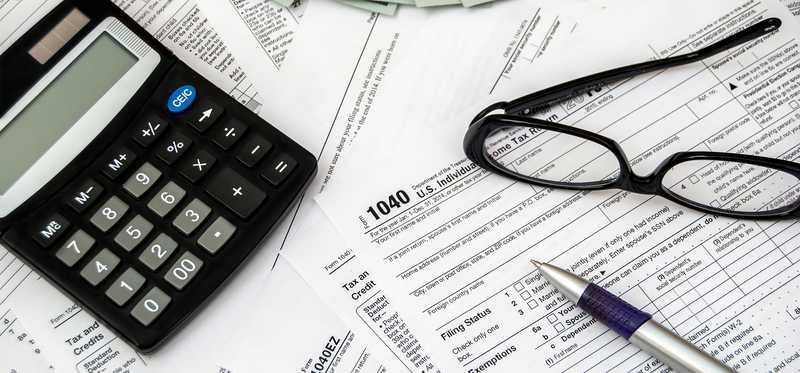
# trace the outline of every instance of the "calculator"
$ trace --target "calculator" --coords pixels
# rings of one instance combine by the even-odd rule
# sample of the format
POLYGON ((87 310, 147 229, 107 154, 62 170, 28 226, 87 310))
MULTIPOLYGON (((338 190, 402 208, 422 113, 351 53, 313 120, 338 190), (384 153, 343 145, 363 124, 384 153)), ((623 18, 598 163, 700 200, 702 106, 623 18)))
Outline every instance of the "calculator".
POLYGON ((66 0, 59 4, 0 55, 0 242, 138 350, 151 353, 197 312, 262 242, 292 207, 316 172, 316 157, 188 67, 110 1, 66 0))

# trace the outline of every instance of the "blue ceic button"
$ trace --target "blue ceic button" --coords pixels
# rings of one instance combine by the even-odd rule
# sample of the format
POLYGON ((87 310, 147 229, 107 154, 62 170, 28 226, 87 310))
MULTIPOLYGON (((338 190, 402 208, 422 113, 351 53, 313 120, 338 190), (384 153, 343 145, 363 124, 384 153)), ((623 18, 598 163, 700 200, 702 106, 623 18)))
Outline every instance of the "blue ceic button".
POLYGON ((180 113, 188 109, 196 99, 197 93, 196 88, 191 85, 183 85, 172 92, 166 104, 168 109, 171 113, 180 113))

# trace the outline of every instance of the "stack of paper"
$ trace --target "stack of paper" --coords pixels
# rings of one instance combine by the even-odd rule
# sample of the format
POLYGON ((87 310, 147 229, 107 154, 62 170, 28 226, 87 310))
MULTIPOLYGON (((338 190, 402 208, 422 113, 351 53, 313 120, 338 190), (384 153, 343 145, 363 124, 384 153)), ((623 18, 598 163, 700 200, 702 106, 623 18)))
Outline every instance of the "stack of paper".
MULTIPOLYGON (((338 2, 352 7, 382 14, 393 15, 397 10, 398 6, 403 5, 407 5, 419 7, 432 7, 452 5, 460 5, 464 7, 469 7, 492 2, 497 0, 385 0, 381 1, 377 0, 335 0, 338 2)), ((291 6, 297 0, 276 0, 274 1, 285 6, 291 6)))
MULTIPOLYGON (((785 21, 780 32, 705 62, 644 76, 611 86, 592 99, 554 109, 560 122, 591 129, 620 141, 641 174, 670 152, 691 149, 746 152, 755 148, 764 154, 797 161, 800 112, 796 74, 799 29, 788 12, 774 0, 655 1, 521 0, 495 2, 474 12, 456 7, 439 12, 409 6, 391 18, 400 4, 423 6, 458 4, 469 6, 489 1, 119 0, 115 1, 189 64, 319 157, 319 174, 291 217, 210 306, 154 356, 141 356, 100 326, 92 331, 106 340, 77 354, 68 337, 92 327, 96 321, 21 264, 14 271, 14 295, 1 305, 7 333, 0 333, 0 350, 14 351, 12 361, 0 360, 0 370, 73 372, 120 371, 228 372, 289 371, 404 372, 604 371, 665 372, 669 368, 626 343, 554 292, 526 262, 530 257, 553 261, 610 288, 739 371, 794 371, 800 369, 800 350, 792 333, 800 319, 796 290, 800 284, 800 228, 795 222, 751 222, 705 216, 661 200, 612 191, 586 194, 532 188, 484 172, 465 160, 460 143, 469 120, 488 103, 510 99, 586 73, 694 49, 766 16, 778 16, 785 21), (114 360, 92 358, 112 348, 114 360), (386 214, 374 207, 383 201, 389 208, 386 214)), ((58 0, 36 0, 27 5, 32 13, 58 0)), ((797 0, 783 0, 786 6, 797 8, 797 0)))

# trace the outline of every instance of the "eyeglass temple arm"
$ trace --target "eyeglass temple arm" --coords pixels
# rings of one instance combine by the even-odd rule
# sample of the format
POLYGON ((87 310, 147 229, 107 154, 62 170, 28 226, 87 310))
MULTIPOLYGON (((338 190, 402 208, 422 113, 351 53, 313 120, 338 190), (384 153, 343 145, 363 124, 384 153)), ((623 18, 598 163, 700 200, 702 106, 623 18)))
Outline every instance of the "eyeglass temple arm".
POLYGON ((595 88, 638 75, 653 71, 686 64, 698 61, 770 33, 778 29, 781 25, 781 20, 777 18, 768 18, 746 28, 726 38, 696 51, 677 56, 625 66, 583 77, 548 88, 510 101, 493 104, 482 111, 475 120, 479 119, 496 109, 504 109, 507 114, 519 114, 524 111, 557 103, 595 88))

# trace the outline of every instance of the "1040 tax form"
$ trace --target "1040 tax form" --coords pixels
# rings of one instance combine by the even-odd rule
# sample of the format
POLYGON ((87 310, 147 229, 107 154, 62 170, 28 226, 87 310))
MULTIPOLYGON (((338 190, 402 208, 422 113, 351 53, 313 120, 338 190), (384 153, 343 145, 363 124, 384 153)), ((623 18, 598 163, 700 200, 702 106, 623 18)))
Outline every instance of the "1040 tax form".
MULTIPOLYGON (((317 199, 406 321, 443 371, 490 372, 542 370, 563 372, 668 371, 666 367, 592 319, 546 283, 527 261, 532 258, 548 261, 594 281, 654 315, 656 319, 738 371, 795 371, 800 369, 800 345, 796 342, 800 321, 800 224, 796 221, 753 221, 728 219, 687 210, 662 199, 616 191, 588 192, 555 190, 517 183, 485 172, 463 158, 461 140, 471 114, 455 111, 421 92, 411 101, 395 100, 395 116, 383 112, 382 118, 395 118, 391 132, 366 129, 340 171, 340 179, 317 199)), ((796 161, 800 154, 800 29, 784 6, 774 1, 686 1, 656 2, 621 1, 610 5, 607 17, 582 25, 570 49, 539 65, 540 77, 511 81, 498 98, 507 99, 595 71, 694 50, 769 16, 785 21, 780 31, 696 64, 662 71, 606 86, 591 95, 578 96, 545 112, 542 117, 595 131, 619 141, 639 174, 647 173, 671 153, 686 150, 707 150, 756 154, 796 161)), ((532 152, 552 152, 554 161, 586 168, 585 153, 549 147, 534 138, 509 140, 511 150, 521 159, 532 152)), ((688 182, 727 181, 718 198, 739 198, 733 190, 758 188, 752 178, 706 170, 687 176, 688 182)), ((762 203, 755 192, 747 203, 762 203)))

